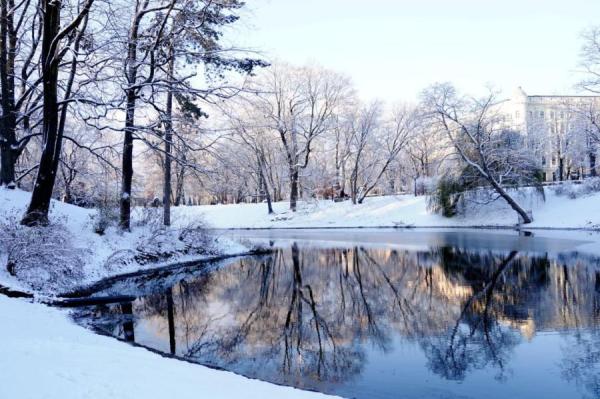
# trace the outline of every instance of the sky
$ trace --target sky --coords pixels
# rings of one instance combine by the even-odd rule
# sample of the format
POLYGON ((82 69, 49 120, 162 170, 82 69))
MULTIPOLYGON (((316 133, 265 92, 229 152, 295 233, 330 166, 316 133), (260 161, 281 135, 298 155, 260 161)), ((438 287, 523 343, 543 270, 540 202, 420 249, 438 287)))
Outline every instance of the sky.
POLYGON ((509 94, 520 85, 529 94, 562 94, 575 93, 574 85, 581 77, 578 66, 582 30, 600 23, 600 0, 314 0, 247 0, 247 9, 235 34, 237 43, 260 51, 270 59, 277 59, 295 64, 315 63, 350 76, 364 100, 379 99, 387 101, 414 101, 423 89, 434 82, 453 82, 462 92, 475 93, 490 85, 509 94))

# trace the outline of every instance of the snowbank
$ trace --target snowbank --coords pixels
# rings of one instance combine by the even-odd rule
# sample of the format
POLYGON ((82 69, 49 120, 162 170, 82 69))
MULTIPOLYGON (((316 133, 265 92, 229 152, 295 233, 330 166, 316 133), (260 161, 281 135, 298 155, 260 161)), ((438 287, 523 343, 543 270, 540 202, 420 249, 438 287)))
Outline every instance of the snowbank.
POLYGON ((0 296, 0 313, 3 317, 0 332, 0 398, 43 399, 124 398, 212 398, 257 398, 325 398, 325 395, 284 387, 246 378, 229 372, 215 370, 185 362, 161 357, 142 348, 133 347, 111 338, 96 335, 74 324, 63 311, 0 296))
MULTIPOLYGON (((447 218, 429 212, 427 208, 427 198, 423 196, 400 195, 392 196, 367 198, 362 205, 353 205, 348 201, 341 202, 323 201, 301 202, 298 211, 294 214, 288 210, 289 202, 279 202, 274 204, 275 215, 267 215, 266 204, 247 204, 181 207, 174 209, 174 213, 182 218, 190 219, 201 217, 214 228, 325 227, 368 227, 385 226, 444 227, 467 227, 471 226, 492 227, 509 227, 517 224, 517 214, 505 204, 500 201, 485 205, 472 204, 464 217, 447 218)), ((551 190, 546 190, 546 201, 536 196, 518 196, 522 207, 533 210, 534 222, 526 227, 538 228, 600 229, 600 192, 573 199, 563 196, 558 196, 551 190)))
MULTIPOLYGON (((143 264, 133 261, 120 263, 115 267, 107 262, 114 254, 130 251, 146 241, 153 233, 153 226, 144 226, 134 227, 132 232, 122 232, 115 227, 107 229, 105 235, 99 235, 94 232, 92 217, 96 214, 95 210, 82 208, 53 200, 51 204, 50 216, 51 222, 60 223, 68 232, 69 242, 65 244, 85 252, 85 260, 82 264, 74 265, 78 272, 78 277, 75 285, 86 285, 106 277, 165 265, 165 263, 148 262, 143 264)), ((0 222, 9 219, 18 221, 28 205, 31 193, 25 191, 0 188, 0 222)), ((210 243, 210 252, 205 255, 187 255, 179 254, 168 260, 169 263, 200 259, 216 255, 226 255, 244 253, 248 251, 247 247, 223 237, 215 236, 210 243)), ((5 269, 7 255, 0 252, 0 284, 25 291, 30 290, 34 282, 27 282, 21 281, 9 275, 5 269)), ((61 282, 46 283, 42 277, 38 276, 40 280, 37 284, 46 284, 44 294, 51 294, 57 291, 66 291, 73 288, 73 282, 65 281, 61 287, 61 282)), ((174 217, 174 227, 189 223, 190 221, 174 217)), ((201 222, 200 217, 195 217, 194 222, 201 222)))

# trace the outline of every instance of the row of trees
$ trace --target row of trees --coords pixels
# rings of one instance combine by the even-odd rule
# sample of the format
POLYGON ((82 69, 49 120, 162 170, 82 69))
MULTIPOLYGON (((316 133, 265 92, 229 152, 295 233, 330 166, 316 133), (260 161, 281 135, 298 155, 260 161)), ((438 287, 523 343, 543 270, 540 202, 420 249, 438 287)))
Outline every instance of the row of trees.
MULTIPOLYGON (((85 1, 26 0, 18 2, 7 0, 0 3, 0 73, 2 92, 1 152, 2 160, 1 184, 11 187, 33 171, 38 171, 32 185, 32 199, 21 223, 28 225, 47 224, 50 201, 61 165, 76 171, 63 159, 63 143, 67 141, 88 152, 97 160, 117 170, 121 178, 120 199, 120 226, 129 230, 134 161, 134 140, 143 141, 152 151, 162 154, 165 180, 165 199, 170 199, 171 162, 176 158, 175 139, 186 148, 194 147, 194 141, 174 131, 175 109, 179 110, 182 118, 193 119, 204 115, 197 101, 201 99, 207 102, 231 96, 238 89, 226 86, 224 77, 231 72, 251 73, 255 67, 267 65, 263 60, 249 57, 239 49, 221 44, 224 30, 237 21, 244 3, 236 0, 204 1, 187 0, 85 1), (26 171, 17 170, 19 159, 28 148, 35 164, 29 163, 26 171), (121 141, 120 163, 115 162, 116 140, 121 141), (102 136, 99 145, 90 146, 98 134, 102 136)), ((165 212, 165 224, 169 224, 169 213, 165 212)))
MULTIPOLYGON (((18 184, 33 191, 31 201, 21 223, 28 225, 46 224, 52 195, 85 205, 118 197, 121 229, 129 230, 133 201, 140 197, 161 197, 165 226, 170 224, 170 206, 199 202, 265 201, 269 213, 273 212, 272 202, 289 198, 291 211, 297 211, 299 198, 350 199, 356 205, 373 193, 431 192, 430 182, 450 179, 455 192, 486 187, 495 199, 504 199, 527 224, 532 216, 510 195, 510 186, 538 184, 545 161, 542 149, 549 138, 515 130, 503 117, 500 94, 492 91, 478 98, 462 95, 451 84, 436 84, 423 91, 418 103, 389 106, 379 101, 362 102, 348 77, 312 64, 300 67, 281 63, 270 64, 244 50, 223 43, 223 34, 239 19, 244 4, 237 0, 60 0, 1 0, 0 5, 0 76, 2 117, 0 121, 0 184, 11 188, 18 184), (134 180, 134 168, 140 171, 134 180)), ((569 139, 555 140, 559 159, 569 152, 588 154, 590 164, 594 164, 600 135, 598 107, 589 104, 571 111, 580 123, 571 124, 581 135, 569 134, 569 139)), ((586 35, 582 61, 593 78, 598 64, 598 30, 586 35)), ((588 91, 598 87, 596 79, 583 82, 588 91)))

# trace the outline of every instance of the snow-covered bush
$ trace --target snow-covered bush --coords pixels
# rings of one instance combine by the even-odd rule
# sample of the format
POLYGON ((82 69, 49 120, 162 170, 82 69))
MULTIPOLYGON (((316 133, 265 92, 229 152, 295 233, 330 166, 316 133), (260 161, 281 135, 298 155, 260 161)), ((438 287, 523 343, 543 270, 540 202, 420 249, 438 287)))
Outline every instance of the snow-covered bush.
POLYGON ((74 247, 72 237, 63 221, 54 222, 48 226, 42 227, 28 227, 20 225, 18 216, 14 214, 0 220, 0 229, 3 233, 0 237, 0 250, 5 256, 7 262, 5 266, 9 273, 26 283, 35 290, 50 292, 71 285, 82 278, 82 266, 90 252, 74 247))
POLYGON ((163 219, 162 218, 163 212, 163 208, 149 207, 138 207, 133 210, 132 218, 134 227, 147 227, 154 230, 162 228, 163 219))
POLYGON ((111 256, 107 261, 105 267, 113 271, 121 265, 128 265, 134 263, 142 265, 176 259, 185 255, 211 255, 219 253, 217 244, 214 237, 208 231, 202 222, 191 223, 177 228, 164 226, 159 224, 155 225, 150 216, 147 221, 146 231, 140 235, 134 248, 130 250, 119 251, 111 256))
POLYGON ((569 198, 574 199, 587 195, 598 192, 600 192, 600 177, 595 177, 591 178, 588 178, 582 181, 567 181, 552 187, 552 189, 557 196, 564 196, 569 198))
POLYGON ((119 217, 118 210, 116 204, 108 203, 101 203, 96 210, 96 214, 91 216, 92 221, 93 229, 96 234, 103 235, 109 227, 117 225, 119 217))

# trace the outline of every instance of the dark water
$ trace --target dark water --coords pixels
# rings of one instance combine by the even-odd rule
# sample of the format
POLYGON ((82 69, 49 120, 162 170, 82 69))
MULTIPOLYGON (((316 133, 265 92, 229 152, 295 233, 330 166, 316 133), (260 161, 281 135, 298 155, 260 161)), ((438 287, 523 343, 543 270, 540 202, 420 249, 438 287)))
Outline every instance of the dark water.
POLYGON ((547 253, 546 243, 537 251, 535 239, 495 250, 462 242, 460 233, 450 233, 455 240, 427 244, 424 248, 403 249, 374 241, 365 246, 356 241, 328 246, 304 241, 289 241, 277 246, 273 254, 235 260, 210 271, 170 275, 159 278, 125 280, 99 294, 134 293, 140 297, 131 304, 93 307, 81 310, 77 317, 103 331, 169 353, 267 381, 351 397, 366 398, 600 398, 600 268, 597 258, 570 251, 547 253))

